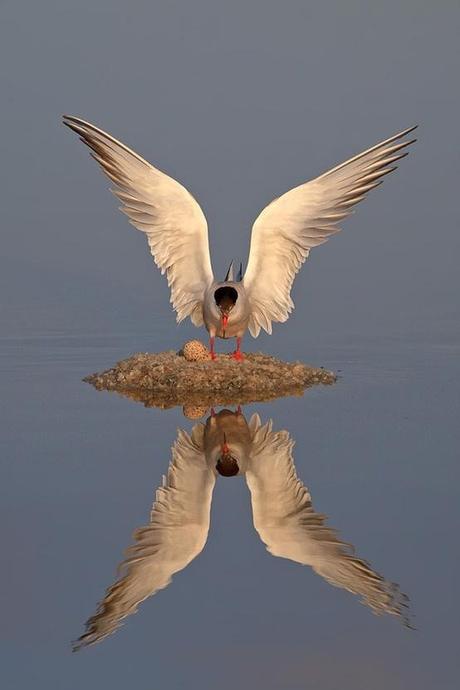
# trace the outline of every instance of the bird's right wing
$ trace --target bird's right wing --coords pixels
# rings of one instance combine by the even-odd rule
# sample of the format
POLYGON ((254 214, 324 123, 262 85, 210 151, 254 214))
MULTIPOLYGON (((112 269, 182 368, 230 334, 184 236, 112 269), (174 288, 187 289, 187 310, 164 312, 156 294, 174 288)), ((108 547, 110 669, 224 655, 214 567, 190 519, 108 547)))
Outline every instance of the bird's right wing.
POLYGON ((325 525, 326 517, 314 511, 309 491, 297 477, 292 455, 293 442, 287 431, 272 432, 272 422, 262 425, 259 418, 254 415, 249 424, 253 435, 253 449, 246 478, 251 495, 254 526, 264 544, 272 555, 288 559, 309 566, 329 583, 360 596, 363 603, 370 607, 377 614, 388 613, 400 616, 406 621, 406 598, 395 584, 387 581, 370 567, 365 561, 355 556, 353 547, 340 540, 335 530, 325 525))
POLYGON ((77 133, 81 139, 91 150, 91 154, 115 186, 111 191, 120 199, 123 205, 119 208, 128 216, 132 225, 145 233, 155 262, 162 272, 166 274, 171 293, 171 301, 179 322, 189 316, 196 326, 202 325, 202 303, 204 291, 214 281, 209 251, 207 223, 201 208, 191 194, 178 182, 156 168, 115 138, 88 122, 74 116, 63 116, 64 124, 77 133))
POLYGON ((395 170, 397 161, 407 155, 403 150, 416 140, 409 140, 406 136, 416 128, 412 127, 378 144, 317 177, 286 192, 266 206, 256 219, 252 229, 249 258, 243 282, 251 308, 251 314, 248 326, 252 336, 256 338, 262 327, 267 333, 272 333, 272 322, 285 322, 294 306, 290 294, 295 276, 313 248, 325 242, 340 230, 340 222, 353 212, 353 206, 365 198, 368 192, 381 183, 385 175, 395 170))
POLYGON ((179 429, 178 437, 172 450, 172 457, 167 476, 163 478, 163 485, 157 490, 149 524, 134 533, 135 544, 126 551, 126 558, 119 567, 122 576, 109 588, 95 615, 87 621, 85 632, 74 645, 74 650, 98 642, 116 630, 127 616, 136 612, 139 604, 144 600, 169 584, 172 575, 186 567, 204 548, 209 530, 211 501, 216 475, 208 468, 203 451, 203 424, 194 426, 191 436, 179 429))

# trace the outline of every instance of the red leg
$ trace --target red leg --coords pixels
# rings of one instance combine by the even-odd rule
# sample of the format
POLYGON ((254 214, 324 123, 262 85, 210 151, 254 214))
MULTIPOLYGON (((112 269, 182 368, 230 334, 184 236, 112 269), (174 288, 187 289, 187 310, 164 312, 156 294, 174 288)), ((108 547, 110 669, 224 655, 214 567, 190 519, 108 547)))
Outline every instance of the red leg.
POLYGON ((235 352, 232 355, 233 358, 238 361, 243 361, 244 357, 242 353, 240 348, 241 346, 241 337, 237 337, 236 340, 237 344, 237 348, 235 352))
POLYGON ((216 355, 214 349, 215 336, 211 336, 210 339, 210 352, 211 358, 212 360, 216 360, 216 355))

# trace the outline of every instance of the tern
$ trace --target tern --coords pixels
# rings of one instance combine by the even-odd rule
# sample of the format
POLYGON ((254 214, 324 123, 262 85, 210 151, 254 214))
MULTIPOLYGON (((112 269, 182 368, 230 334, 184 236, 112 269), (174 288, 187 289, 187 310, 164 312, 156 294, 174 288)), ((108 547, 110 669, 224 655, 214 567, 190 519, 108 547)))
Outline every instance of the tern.
POLYGON ((239 408, 236 412, 222 410, 216 415, 213 411, 206 422, 194 425, 190 434, 179 428, 168 471, 156 493, 148 524, 134 531, 135 543, 126 550, 126 557, 119 567, 119 578, 108 589, 95 614, 87 620, 85 633, 74 643, 74 651, 102 640, 119 628, 125 618, 136 612, 140 603, 168 585, 173 575, 188 566, 204 549, 209 532, 212 497, 217 476, 244 476, 250 492, 254 527, 269 552, 273 555, 309 566, 328 583, 357 595, 376 614, 390 614, 399 617, 408 625, 407 598, 395 583, 388 581, 371 568, 369 564, 354 554, 354 547, 340 539, 335 530, 325 524, 327 518, 313 509, 310 492, 297 476, 292 453, 294 442, 286 430, 274 431, 271 420, 263 425, 257 413, 248 422, 239 408))
POLYGON ((273 322, 285 322, 294 308, 291 291, 294 279, 312 248, 324 243, 340 230, 339 223, 352 213, 353 206, 363 200, 368 192, 380 184, 384 176, 396 169, 396 163, 408 153, 405 149, 416 140, 407 136, 417 128, 412 127, 396 134, 313 179, 295 187, 274 200, 263 209, 253 224, 248 262, 244 274, 241 267, 236 277, 231 263, 224 281, 216 281, 212 269, 209 248, 207 222, 201 207, 186 188, 109 134, 90 123, 75 116, 64 116, 62 122, 78 134, 114 185, 112 191, 122 203, 121 209, 128 217, 132 225, 145 233, 155 262, 167 279, 171 292, 171 302, 179 322, 189 317, 195 326, 205 326, 209 334, 211 358, 215 359, 215 338, 236 338, 235 359, 242 360, 241 340, 247 329, 256 338, 262 328, 271 335, 273 322))

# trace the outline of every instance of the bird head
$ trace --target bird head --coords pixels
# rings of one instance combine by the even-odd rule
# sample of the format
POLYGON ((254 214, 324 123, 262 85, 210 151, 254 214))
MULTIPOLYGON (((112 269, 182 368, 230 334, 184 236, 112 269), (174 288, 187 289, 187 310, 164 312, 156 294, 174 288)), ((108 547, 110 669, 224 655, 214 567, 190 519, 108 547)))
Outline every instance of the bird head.
POLYGON ((225 330, 229 320, 230 315, 238 299, 238 292, 234 287, 227 285, 223 285, 216 290, 214 294, 215 303, 219 310, 221 319, 222 329, 225 330))
POLYGON ((218 473, 222 476, 229 477, 237 475, 239 471, 238 463, 236 458, 232 456, 226 440, 226 436, 224 433, 224 439, 221 445, 221 454, 217 460, 216 469, 218 473))

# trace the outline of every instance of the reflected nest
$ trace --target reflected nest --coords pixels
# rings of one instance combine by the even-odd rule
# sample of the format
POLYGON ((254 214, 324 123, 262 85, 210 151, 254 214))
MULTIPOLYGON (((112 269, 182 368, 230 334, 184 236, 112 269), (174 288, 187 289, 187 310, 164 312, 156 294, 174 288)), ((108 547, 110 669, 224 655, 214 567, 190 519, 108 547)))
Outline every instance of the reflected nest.
POLYGON ((314 368, 299 362, 288 363, 261 353, 248 353, 243 362, 237 362, 229 355, 218 355, 216 360, 189 361, 184 355, 187 345, 179 353, 169 351, 156 354, 139 353, 119 362, 112 368, 101 373, 92 374, 84 379, 98 390, 114 391, 150 407, 167 408, 182 405, 191 408, 218 405, 247 404, 253 402, 266 401, 285 396, 300 396, 306 388, 317 384, 332 385, 336 380, 336 374, 321 368, 314 368))

